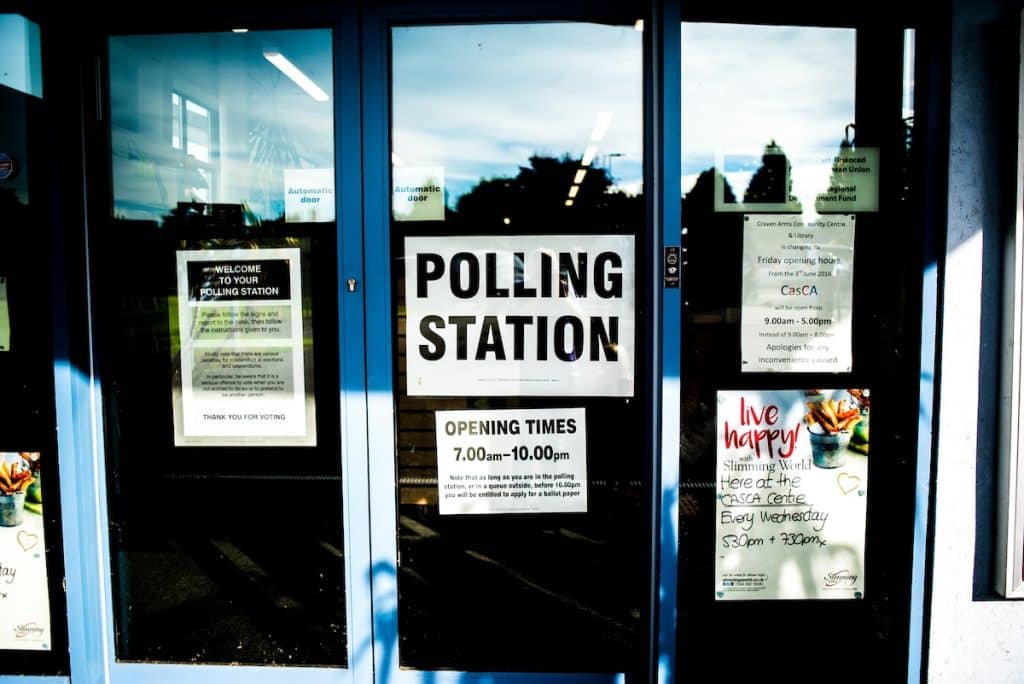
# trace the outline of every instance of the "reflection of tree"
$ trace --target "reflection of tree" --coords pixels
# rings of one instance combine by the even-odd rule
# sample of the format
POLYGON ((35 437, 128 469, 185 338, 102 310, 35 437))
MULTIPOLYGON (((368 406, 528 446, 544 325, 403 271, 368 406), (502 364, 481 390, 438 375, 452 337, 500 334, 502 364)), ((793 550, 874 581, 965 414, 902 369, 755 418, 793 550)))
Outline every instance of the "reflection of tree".
MULTIPOLYGON (((784 204, 790 202, 791 184, 790 175, 791 165, 783 150, 775 141, 771 140, 766 146, 762 155, 761 165, 754 174, 744 194, 743 203, 763 203, 784 204)), ((800 211, 799 205, 795 201, 791 211, 800 211)))
MULTIPOLYGON (((248 133, 249 160, 258 175, 260 199, 262 207, 261 215, 267 218, 272 218, 271 210, 272 199, 277 193, 270 188, 283 188, 283 170, 289 168, 297 168, 301 159, 291 135, 284 124, 274 116, 264 119, 257 119, 251 122, 248 133)), ((282 197, 281 215, 284 210, 282 197)))
POLYGON ((741 244, 741 234, 737 229, 737 214, 730 212, 715 212, 715 198, 716 186, 722 187, 722 198, 725 203, 735 203, 735 196, 727 180, 714 167, 701 172, 692 188, 682 199, 682 222, 687 231, 682 243, 687 250, 686 267, 688 282, 696 284, 687 291, 688 303, 697 310, 708 309, 719 309, 735 305, 738 295, 740 279, 734 276, 722 277, 729 269, 723 267, 723 260, 732 260, 739 252, 741 244))
POLYGON ((716 183, 720 183, 723 188, 722 201, 727 204, 735 204, 736 200, 734 193, 727 179, 714 168, 709 168, 700 173, 692 188, 684 197, 682 203, 682 225, 689 228, 709 225, 715 213, 715 191, 716 183))
POLYGON ((634 231, 643 219, 643 197, 608 191, 613 183, 606 169, 589 166, 571 206, 565 206, 569 191, 580 167, 578 161, 567 156, 558 158, 535 155, 529 158, 529 166, 520 168, 515 177, 502 177, 482 180, 458 201, 456 211, 448 216, 448 220, 475 230, 498 227, 505 232, 542 230, 560 232, 575 229, 634 231))

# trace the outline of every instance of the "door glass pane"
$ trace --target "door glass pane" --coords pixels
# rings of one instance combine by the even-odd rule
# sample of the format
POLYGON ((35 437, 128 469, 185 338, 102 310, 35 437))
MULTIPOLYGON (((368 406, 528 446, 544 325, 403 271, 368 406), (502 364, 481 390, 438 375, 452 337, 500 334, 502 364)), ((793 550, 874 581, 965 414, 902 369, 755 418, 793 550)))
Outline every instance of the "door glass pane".
POLYGON ((899 24, 861 28, 703 23, 682 23, 682 268, 681 459, 678 654, 683 676, 727 664, 731 677, 743 678, 829 672, 844 682, 889 679, 905 668, 913 501, 913 455, 917 415, 914 323, 921 314, 914 279, 920 275, 920 237, 911 204, 911 113, 905 108, 904 33, 899 24), (781 658, 776 639, 746 640, 739 658, 733 641, 708 625, 759 626, 772 634, 799 633, 809 638, 798 665, 781 658), (774 451, 755 435, 791 440, 774 451), (844 416, 821 418, 829 398, 844 416))
POLYGON ((305 30, 115 37, 109 39, 113 218, 91 250, 98 266, 97 316, 104 357, 110 535, 118 659, 137 661, 343 666, 347 664, 339 419, 337 289, 331 31, 305 30))
POLYGON ((649 461, 641 436, 644 357, 639 353, 646 315, 637 305, 636 284, 643 278, 643 223, 642 36, 631 17, 616 24, 558 23, 401 27, 392 29, 393 188, 392 239, 395 304, 399 583, 399 664, 407 668, 479 671, 634 671, 640 668, 648 621, 649 461))
POLYGON ((225 203, 243 207, 246 224, 271 220, 333 222, 334 151, 331 145, 333 126, 333 82, 331 33, 325 30, 172 35, 120 36, 110 39, 111 127, 114 213, 119 219, 160 220, 182 202, 225 203))

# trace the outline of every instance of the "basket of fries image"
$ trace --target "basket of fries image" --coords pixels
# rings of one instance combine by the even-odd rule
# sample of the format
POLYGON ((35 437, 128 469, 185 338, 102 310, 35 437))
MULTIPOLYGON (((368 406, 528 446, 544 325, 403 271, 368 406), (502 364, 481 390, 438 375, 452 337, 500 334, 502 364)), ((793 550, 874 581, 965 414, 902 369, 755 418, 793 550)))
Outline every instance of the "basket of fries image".
POLYGON ((843 466, 847 459, 847 450, 855 425, 861 421, 860 410, 857 406, 849 404, 845 398, 837 402, 832 398, 806 402, 808 409, 805 419, 810 437, 813 461, 816 466, 823 468, 835 468, 843 466))
POLYGON ((27 489, 35 481, 30 470, 19 461, 9 464, 4 460, 0 460, 0 526, 11 527, 21 525, 24 519, 24 507, 27 489))

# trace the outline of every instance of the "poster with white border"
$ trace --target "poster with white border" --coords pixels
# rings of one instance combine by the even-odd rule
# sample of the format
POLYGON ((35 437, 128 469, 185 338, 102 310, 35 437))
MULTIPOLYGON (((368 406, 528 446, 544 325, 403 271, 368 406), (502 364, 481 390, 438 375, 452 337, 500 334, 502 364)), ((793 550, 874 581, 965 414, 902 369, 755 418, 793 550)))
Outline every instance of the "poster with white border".
POLYGON ((405 237, 405 276, 407 392, 412 396, 633 396, 635 279, 634 238, 628 235, 489 235, 485 236, 405 237))
POLYGON ((0 452, 0 650, 26 650, 49 651, 52 647, 51 639, 50 610, 41 491, 39 487, 39 452, 0 452))
POLYGON ((174 411, 176 446, 257 444, 262 445, 315 445, 314 400, 307 393, 307 372, 304 348, 304 325, 302 305, 300 250, 293 248, 177 251, 177 275, 180 381, 175 383, 174 411))
POLYGON ((755 390, 719 391, 717 397, 717 433, 715 571, 715 600, 800 599, 860 599, 865 595, 864 557, 868 470, 868 419, 870 393, 862 389, 834 390, 755 390))
POLYGON ((801 215, 752 214, 744 216, 741 333, 742 372, 810 372, 843 373, 852 371, 853 264, 854 258, 855 216, 844 214, 817 216, 807 220, 801 215))
POLYGON ((439 511, 441 515, 472 514, 545 513, 575 513, 587 511, 588 497, 585 408, 558 408, 552 409, 436 411, 436 429, 439 511))

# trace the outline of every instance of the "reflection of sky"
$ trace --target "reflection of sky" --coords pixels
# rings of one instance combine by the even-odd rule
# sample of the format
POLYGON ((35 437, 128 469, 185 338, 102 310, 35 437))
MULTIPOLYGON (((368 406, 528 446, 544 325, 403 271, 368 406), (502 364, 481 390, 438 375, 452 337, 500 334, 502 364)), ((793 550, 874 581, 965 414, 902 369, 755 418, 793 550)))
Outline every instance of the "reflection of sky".
POLYGON ((752 168, 735 168, 728 177, 735 193, 740 197, 767 144, 774 139, 790 159, 797 174, 800 166, 820 163, 821 155, 833 154, 844 137, 846 125, 855 121, 855 31, 850 29, 685 23, 682 28, 682 166, 684 191, 691 186, 699 173, 713 165, 717 153, 756 161, 752 168))
POLYGON ((482 179, 498 176, 514 176, 532 155, 582 157, 599 112, 610 111, 615 115, 605 137, 599 142, 594 164, 607 168, 610 163, 617 184, 637 188, 642 176, 642 35, 633 28, 581 23, 516 24, 401 27, 393 29, 393 153, 408 166, 444 166, 450 205, 482 179))

